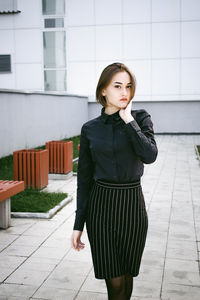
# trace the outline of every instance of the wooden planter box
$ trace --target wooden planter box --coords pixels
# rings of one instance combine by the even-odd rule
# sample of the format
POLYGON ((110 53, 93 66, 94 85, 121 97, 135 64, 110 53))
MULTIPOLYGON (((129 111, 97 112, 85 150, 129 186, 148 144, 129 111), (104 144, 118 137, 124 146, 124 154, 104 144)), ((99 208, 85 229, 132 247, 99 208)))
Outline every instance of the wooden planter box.
POLYGON ((48 162, 48 151, 46 150, 33 149, 29 150, 25 150, 15 151, 13 154, 14 177, 14 181, 19 181, 23 180, 27 188, 34 188, 41 189, 47 186, 48 184, 48 171, 49 167, 48 162))
POLYGON ((46 149, 48 149, 49 153, 49 173, 60 174, 66 174, 72 171, 73 167, 73 142, 71 141, 51 141, 46 143, 46 149))

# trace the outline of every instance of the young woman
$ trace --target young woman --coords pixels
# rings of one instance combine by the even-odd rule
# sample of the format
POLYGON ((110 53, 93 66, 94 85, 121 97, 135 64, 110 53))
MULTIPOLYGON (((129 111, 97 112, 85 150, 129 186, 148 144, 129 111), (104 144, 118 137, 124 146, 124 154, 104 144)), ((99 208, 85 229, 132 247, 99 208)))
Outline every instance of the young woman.
POLYGON ((155 162, 157 155, 157 148, 154 136, 153 125, 149 113, 143 109, 137 110, 131 110, 136 84, 134 76, 123 63, 113 63, 105 68, 100 76, 96 91, 97 101, 103 106, 100 116, 83 124, 81 131, 77 184, 77 207, 75 221, 71 238, 71 246, 78 251, 86 246, 80 241, 85 221, 92 255, 95 277, 99 279, 105 279, 108 292, 108 299, 119 300, 127 300, 131 298, 134 277, 138 275, 147 234, 148 224, 148 218, 140 180, 144 167, 143 163, 147 164, 155 162))

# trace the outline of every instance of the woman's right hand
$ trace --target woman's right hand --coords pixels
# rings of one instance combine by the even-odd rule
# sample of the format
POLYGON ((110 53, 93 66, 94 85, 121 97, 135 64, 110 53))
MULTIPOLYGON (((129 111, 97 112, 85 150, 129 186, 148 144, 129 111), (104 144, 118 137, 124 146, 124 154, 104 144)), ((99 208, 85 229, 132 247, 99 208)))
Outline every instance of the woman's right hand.
POLYGON ((73 231, 71 238, 71 244, 72 248, 75 248, 73 249, 79 251, 83 249, 84 249, 85 245, 86 244, 82 243, 80 239, 82 234, 82 231, 74 230, 73 231))

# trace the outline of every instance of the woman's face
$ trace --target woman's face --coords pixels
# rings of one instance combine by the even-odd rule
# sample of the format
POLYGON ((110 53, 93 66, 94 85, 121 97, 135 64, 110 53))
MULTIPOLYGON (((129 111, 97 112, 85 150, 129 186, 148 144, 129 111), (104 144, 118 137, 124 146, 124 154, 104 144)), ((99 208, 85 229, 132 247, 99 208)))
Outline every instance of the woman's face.
POLYGON ((113 76, 108 86, 102 90, 102 95, 106 97, 106 106, 112 107, 116 109, 123 109, 127 106, 131 99, 131 82, 130 75, 125 71, 120 71, 113 76))

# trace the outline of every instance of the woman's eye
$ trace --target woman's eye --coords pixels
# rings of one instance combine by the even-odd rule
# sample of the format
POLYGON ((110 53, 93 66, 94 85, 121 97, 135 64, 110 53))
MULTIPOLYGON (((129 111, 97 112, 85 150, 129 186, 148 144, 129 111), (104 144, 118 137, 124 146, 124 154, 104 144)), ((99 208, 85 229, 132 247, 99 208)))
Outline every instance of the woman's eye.
MULTIPOLYGON (((113 87, 120 89, 122 87, 120 85, 116 85, 113 87)), ((126 88, 130 89, 131 87, 132 86, 127 86, 126 88)))

